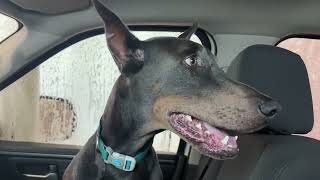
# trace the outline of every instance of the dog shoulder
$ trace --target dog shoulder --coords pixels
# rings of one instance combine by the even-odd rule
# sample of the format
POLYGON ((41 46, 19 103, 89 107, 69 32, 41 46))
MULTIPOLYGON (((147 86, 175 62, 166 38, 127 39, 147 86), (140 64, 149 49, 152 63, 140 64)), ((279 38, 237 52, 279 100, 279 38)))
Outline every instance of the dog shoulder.
POLYGON ((85 145, 73 159, 67 168, 63 176, 63 180, 99 180, 103 178, 103 176, 105 168, 104 164, 101 158, 98 158, 98 155, 96 151, 95 144, 96 138, 94 134, 88 141, 85 145))

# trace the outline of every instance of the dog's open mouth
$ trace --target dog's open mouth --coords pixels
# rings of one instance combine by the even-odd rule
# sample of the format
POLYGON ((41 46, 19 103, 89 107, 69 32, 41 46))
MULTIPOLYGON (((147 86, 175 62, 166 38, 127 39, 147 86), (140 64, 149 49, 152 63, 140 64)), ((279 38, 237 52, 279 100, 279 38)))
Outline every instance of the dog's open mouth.
POLYGON ((230 136, 224 131, 210 125, 206 122, 195 118, 189 115, 181 113, 175 113, 169 113, 169 123, 185 140, 189 141, 192 145, 197 147, 201 152, 206 154, 212 157, 220 159, 227 159, 235 157, 238 154, 239 150, 237 143, 237 136, 230 136))

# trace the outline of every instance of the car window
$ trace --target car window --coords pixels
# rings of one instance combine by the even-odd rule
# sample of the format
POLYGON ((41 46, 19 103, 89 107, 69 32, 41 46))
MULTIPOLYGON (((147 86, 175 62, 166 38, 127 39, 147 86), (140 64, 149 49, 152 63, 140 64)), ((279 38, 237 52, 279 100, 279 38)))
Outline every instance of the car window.
POLYGON ((287 49, 300 55, 304 62, 306 66, 308 73, 311 89, 313 102, 314 120, 314 125, 312 131, 305 136, 314 138, 320 140, 320 40, 315 39, 301 38, 291 38, 286 40, 285 40, 278 44, 278 46, 287 49))
POLYGON ((18 30, 19 26, 18 22, 14 19, 5 15, 0 13, 0 42, 1 42, 14 33, 18 30))
MULTIPOLYGON (((18 101, 20 108, 15 103, 11 105, 3 105, 2 109, 7 115, 6 119, 9 119, 0 126, 3 130, 0 134, 0 139, 19 141, 28 141, 60 144, 79 145, 83 145, 87 140, 96 130, 101 116, 103 112, 108 98, 115 81, 120 74, 106 45, 105 35, 101 34, 86 39, 72 45, 53 56, 31 72, 0 93, 0 102, 3 97, 2 101, 18 101), (18 100, 12 92, 16 90, 22 93, 18 100), (26 99, 21 103, 21 97, 26 99), (21 118, 25 119, 23 121, 19 120, 21 118)), ((153 145, 156 151, 176 153, 180 140, 178 136, 168 131, 165 131, 156 135, 153 145)), ((145 31, 135 31, 134 34, 141 40, 159 36, 172 36, 177 37, 181 32, 145 31)), ((197 43, 201 43, 198 37, 194 35, 191 39, 197 43)))

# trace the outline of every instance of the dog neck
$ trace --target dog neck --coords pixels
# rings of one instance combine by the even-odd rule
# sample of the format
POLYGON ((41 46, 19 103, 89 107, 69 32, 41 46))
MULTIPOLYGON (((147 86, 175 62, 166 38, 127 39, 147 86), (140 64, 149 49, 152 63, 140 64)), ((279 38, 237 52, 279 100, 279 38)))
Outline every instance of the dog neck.
POLYGON ((100 122, 101 126, 101 137, 103 141, 106 145, 110 147, 116 152, 127 155, 131 156, 135 156, 139 152, 144 151, 152 146, 153 138, 156 133, 148 132, 145 127, 143 123, 145 121, 140 119, 138 120, 132 115, 133 109, 131 109, 127 90, 125 90, 125 77, 120 76, 113 88, 110 96, 107 103, 105 111, 101 118, 100 122))

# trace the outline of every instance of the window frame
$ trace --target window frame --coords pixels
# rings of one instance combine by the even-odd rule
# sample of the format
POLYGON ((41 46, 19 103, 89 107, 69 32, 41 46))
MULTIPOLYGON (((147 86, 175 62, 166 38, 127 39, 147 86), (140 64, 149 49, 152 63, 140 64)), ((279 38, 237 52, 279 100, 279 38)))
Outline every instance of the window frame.
POLYGON ((17 22, 18 28, 15 30, 17 31, 15 31, 8 36, 2 40, 0 41, 0 45, 15 34, 22 29, 23 25, 22 23, 15 18, 6 14, 0 12, 1 15, 6 16, 12 19, 17 22))
MULTIPOLYGON (((31 71, 50 58, 64 49, 78 42, 83 40, 97 35, 104 34, 104 27, 100 27, 77 33, 61 43, 56 45, 47 51, 37 57, 27 64, 13 75, 9 77, 0 83, 0 91, 1 91, 8 86, 19 79, 26 74, 31 71)), ((163 25, 128 25, 128 28, 133 31, 155 31, 178 32, 182 32, 189 28, 189 26, 185 26, 163 25)), ((195 34, 199 39, 203 45, 211 51, 213 46, 215 54, 217 56, 217 46, 216 42, 211 34, 207 31, 199 27, 195 33, 195 34)))
POLYGON ((287 35, 279 39, 279 40, 273 45, 277 47, 280 43, 286 40, 294 38, 309 39, 311 39, 320 40, 320 34, 312 34, 304 33, 301 33, 297 34, 293 34, 287 35))

